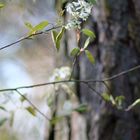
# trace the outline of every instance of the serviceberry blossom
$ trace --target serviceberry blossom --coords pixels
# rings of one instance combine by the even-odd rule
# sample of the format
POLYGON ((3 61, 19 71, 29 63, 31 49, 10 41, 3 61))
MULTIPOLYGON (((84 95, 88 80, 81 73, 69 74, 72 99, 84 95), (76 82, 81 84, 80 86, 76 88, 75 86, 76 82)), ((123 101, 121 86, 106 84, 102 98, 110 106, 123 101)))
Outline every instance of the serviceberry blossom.
POLYGON ((77 0, 77 2, 73 2, 68 4, 66 7, 66 11, 71 15, 71 19, 65 27, 67 28, 65 29, 78 28, 80 29, 80 24, 81 26, 82 21, 86 21, 90 14, 92 9, 93 5, 83 0, 77 0))

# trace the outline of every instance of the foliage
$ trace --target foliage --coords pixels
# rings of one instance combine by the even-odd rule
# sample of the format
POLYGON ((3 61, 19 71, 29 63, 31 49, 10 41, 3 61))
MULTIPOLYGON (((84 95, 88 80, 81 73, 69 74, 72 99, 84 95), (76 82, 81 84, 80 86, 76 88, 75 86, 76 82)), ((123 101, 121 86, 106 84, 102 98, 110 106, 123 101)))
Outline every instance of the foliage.
MULTIPOLYGON (((83 46, 82 47, 77 45, 77 47, 75 47, 71 50, 70 55, 75 58, 79 57, 82 53, 84 53, 91 64, 95 64, 95 59, 91 51, 90 53, 89 48, 88 48, 90 44, 96 37, 95 33, 91 30, 86 28, 82 29, 81 24, 87 20, 90 15, 93 5, 97 2, 94 0, 88 0, 88 2, 87 2, 83 0, 78 0, 67 4, 66 9, 66 11, 70 14, 71 18, 67 23, 67 24, 62 23, 59 30, 57 29, 52 28, 51 31, 52 39, 56 49, 59 53, 59 51, 61 47, 61 42, 65 33, 65 31, 69 31, 72 29, 77 30, 75 31, 80 31, 80 35, 82 35, 86 36, 86 39, 83 46)), ((30 36, 28 36, 23 39, 27 39, 31 37, 32 37, 38 33, 46 33, 46 30, 45 30, 48 26, 50 21, 46 21, 46 20, 41 22, 34 26, 29 22, 25 22, 25 25, 29 31, 28 34, 30 36)), ((108 93, 104 93, 100 96, 108 103, 110 103, 118 109, 122 109, 123 111, 123 101, 125 100, 124 96, 119 95, 121 96, 114 97, 110 94, 108 93)), ((71 78, 70 75, 74 73, 73 72, 72 70, 71 74, 69 69, 65 67, 63 67, 59 69, 56 69, 52 77, 54 78, 52 78, 56 83, 51 83, 55 85, 55 84, 61 80, 65 80, 69 78, 70 76, 70 80, 68 81, 66 82, 71 82, 71 78), (63 74, 65 73, 66 75, 63 74)), ((66 114, 61 116, 56 116, 50 119, 46 117, 50 122, 51 125, 53 125, 60 121, 66 116, 71 114, 71 112, 75 111, 79 113, 83 113, 87 111, 88 111, 88 109, 87 105, 83 104, 82 104, 78 106, 78 107, 70 109, 70 114, 66 114)), ((19 93, 17 89, 11 89, 16 92, 21 96, 20 100, 22 103, 26 101, 31 105, 27 107, 22 107, 27 111, 33 116, 37 116, 37 112, 38 112, 44 116, 46 116, 37 109, 28 99, 26 95, 22 95, 20 92, 19 93)), ((140 99, 135 100, 126 110, 127 111, 128 111, 140 103, 140 99)), ((1 118, 0 122, 0 126, 1 126, 5 124, 9 118, 1 118)), ((14 112, 12 112, 10 116, 10 123, 12 126, 14 119, 14 112)), ((64 84, 59 84, 58 89, 60 85, 62 86, 60 87, 65 87, 66 90, 67 88, 67 91, 71 92, 70 90, 65 83, 66 81, 62 81, 64 82, 64 84)), ((48 105, 51 106, 53 101, 54 101, 52 96, 50 96, 50 98, 46 101, 48 101, 48 105)), ((0 110, 3 111, 8 112, 6 108, 4 106, 0 105, 0 110)), ((73 82, 82 82, 88 85, 88 83, 81 81, 76 80, 73 82)), ((5 5, 1 3, 0 4, 0 8, 3 8, 5 5)), ((74 67, 75 62, 72 66, 74 67)), ((21 41, 16 41, 19 42, 21 41)), ((16 43, 11 43, 14 44, 16 43)))
POLYGON ((42 31, 47 25, 48 27, 49 22, 47 21, 43 21, 41 22, 35 26, 34 26, 30 23, 29 22, 25 22, 25 26, 29 29, 29 33, 27 34, 31 35, 34 34, 39 31, 42 31))
POLYGON ((91 51, 85 50, 86 55, 89 61, 90 61, 93 65, 95 62, 94 58, 90 52, 91 51))
POLYGON ((114 107, 115 105, 118 109, 122 109, 124 107, 122 106, 124 99, 125 101, 125 97, 123 96, 118 96, 114 98, 111 94, 105 93, 103 93, 102 96, 106 102, 110 102, 114 107))
POLYGON ((57 50, 58 52, 60 48, 60 42, 64 33, 65 29, 65 27, 62 27, 59 33, 55 31, 52 31, 52 36, 53 42, 57 50))
POLYGON ((96 37, 93 31, 92 31, 88 29, 82 29, 82 32, 87 36, 91 38, 95 39, 96 37))

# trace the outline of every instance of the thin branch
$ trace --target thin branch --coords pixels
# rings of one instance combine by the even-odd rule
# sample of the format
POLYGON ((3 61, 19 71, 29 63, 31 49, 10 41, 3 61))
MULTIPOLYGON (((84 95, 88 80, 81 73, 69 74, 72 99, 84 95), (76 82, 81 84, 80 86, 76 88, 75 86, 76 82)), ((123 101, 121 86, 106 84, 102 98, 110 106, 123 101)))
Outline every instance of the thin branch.
POLYGON ((20 91, 16 89, 15 91, 28 102, 36 111, 46 119, 50 121, 50 119, 43 113, 32 103, 29 99, 20 92, 18 92, 20 91))
POLYGON ((103 99, 105 102, 105 100, 101 94, 92 87, 89 83, 85 83, 88 87, 90 89, 98 96, 102 98, 100 99, 103 99))
POLYGON ((136 66, 130 69, 124 71, 108 78, 107 78, 100 80, 79 80, 73 79, 69 80, 65 80, 50 82, 41 83, 37 84, 30 85, 17 87, 15 88, 11 88, 1 89, 0 92, 11 91, 13 91, 21 89, 25 89, 39 87, 48 85, 52 85, 62 83, 67 83, 71 82, 80 83, 88 83, 101 82, 110 81, 119 77, 126 74, 136 70, 139 69, 140 69, 140 65, 136 66))
MULTIPOLYGON (((73 79, 65 80, 50 82, 43 83, 30 85, 17 87, 15 88, 11 88, 1 89, 0 92, 13 91, 15 91, 27 101, 28 101, 28 103, 34 107, 34 110, 35 108, 37 112, 38 112, 48 120, 50 120, 46 115, 41 112, 40 111, 29 99, 19 92, 19 89, 25 89, 38 87, 50 85, 53 85, 61 83, 65 83, 74 82, 86 84, 90 89, 104 100, 104 99, 100 93, 93 88, 90 84, 91 83, 93 83, 100 82, 105 84, 106 81, 110 81, 119 77, 126 74, 136 70, 139 69, 140 69, 140 65, 139 65, 137 66, 136 66, 130 69, 123 71, 122 72, 117 74, 105 79, 99 80, 75 80, 73 79)), ((123 111, 128 111, 127 109, 123 111)))
POLYGON ((11 43, 0 48, 0 51, 10 47, 23 41, 29 39, 34 36, 39 36, 37 35, 45 34, 50 31, 61 27, 63 26, 54 26, 56 27, 52 27, 44 31, 38 32, 34 34, 29 35, 22 37, 14 42, 11 43))
POLYGON ((121 76, 129 73, 138 69, 140 69, 140 65, 138 65, 134 67, 127 70, 121 72, 108 78, 103 79, 102 81, 110 81, 117 78, 121 76))
MULTIPOLYGON (((31 88, 40 87, 48 85, 53 85, 61 83, 75 82, 83 82, 79 80, 62 80, 60 81, 48 82, 36 84, 24 86, 17 87, 15 88, 11 88, 1 89, 0 92, 11 91, 22 89, 26 89, 31 88)), ((84 80, 84 82, 85 82, 85 81, 84 80)))

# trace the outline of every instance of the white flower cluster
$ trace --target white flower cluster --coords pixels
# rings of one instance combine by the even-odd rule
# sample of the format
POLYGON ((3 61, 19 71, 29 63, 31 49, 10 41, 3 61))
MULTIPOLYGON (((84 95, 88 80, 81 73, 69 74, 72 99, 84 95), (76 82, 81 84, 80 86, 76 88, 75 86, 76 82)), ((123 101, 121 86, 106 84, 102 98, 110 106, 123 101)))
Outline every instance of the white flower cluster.
POLYGON ((57 69, 59 68, 55 69, 55 72, 54 70, 53 74, 50 79, 50 81, 64 80, 69 78, 71 73, 71 69, 68 67, 60 67, 62 68, 57 69))
POLYGON ((72 18, 71 19, 68 23, 65 28, 67 29, 76 28, 80 28, 80 26, 82 22, 82 21, 86 21, 89 16, 91 12, 92 7, 93 5, 89 3, 84 1, 85 0, 78 0, 77 2, 73 2, 68 4, 66 7, 66 9, 69 14, 71 14, 72 18))

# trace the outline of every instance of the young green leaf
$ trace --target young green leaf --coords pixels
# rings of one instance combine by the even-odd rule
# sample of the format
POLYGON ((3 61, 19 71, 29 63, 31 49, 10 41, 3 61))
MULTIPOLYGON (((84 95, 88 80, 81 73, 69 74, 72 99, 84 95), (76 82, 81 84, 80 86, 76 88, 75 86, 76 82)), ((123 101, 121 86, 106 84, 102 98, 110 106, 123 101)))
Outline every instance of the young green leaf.
POLYGON ((118 96, 115 98, 115 102, 119 105, 123 104, 122 103, 123 100, 124 102, 125 98, 124 96, 118 96))
POLYGON ((47 21, 43 21, 41 22, 37 25, 34 27, 33 26, 33 31, 39 31, 43 30, 47 25, 48 27, 49 22, 47 21))
POLYGON ((110 100, 110 95, 107 93, 103 93, 102 96, 104 99, 104 100, 109 102, 110 100))
POLYGON ((61 40, 65 30, 65 27, 62 27, 56 38, 56 42, 57 41, 61 40))
POLYGON ((124 96, 117 96, 115 99, 116 106, 118 109, 122 109, 122 104, 125 98, 124 96))
POLYGON ((34 116, 36 116, 36 112, 34 108, 29 106, 30 107, 25 108, 28 112, 34 116))
POLYGON ((60 31, 57 35, 55 41, 56 39, 55 43, 57 51, 59 51, 60 47, 60 42, 64 33, 65 29, 65 27, 62 27, 60 31))
POLYGON ((2 3, 0 3, 0 9, 4 7, 5 5, 2 3))
POLYGON ((89 61, 93 64, 95 63, 95 60, 93 56, 90 51, 86 50, 85 49, 85 53, 89 61))
POLYGON ((114 105, 116 105, 116 103, 113 96, 112 95, 107 93, 103 93, 102 96, 103 97, 105 101, 110 102, 114 105))
POLYGON ((75 48, 71 51, 70 55, 72 56, 76 56, 80 51, 80 49, 79 48, 75 48))
POLYGON ((89 36, 85 42, 84 47, 85 50, 87 48, 90 42, 90 38, 89 36))
POLYGON ((132 108, 139 104, 140 104, 140 99, 137 99, 136 101, 129 106, 128 107, 126 110, 127 111, 131 110, 132 108))
POLYGON ((58 52, 60 48, 60 40, 57 40, 56 43, 56 48, 58 52))
POLYGON ((83 29, 82 32, 87 36, 91 38, 95 39, 96 37, 93 31, 92 31, 88 29, 83 29))
POLYGON ((47 26, 48 26, 49 22, 48 24, 48 21, 43 21, 41 22, 37 25, 33 27, 29 22, 27 22, 25 23, 26 27, 30 30, 29 35, 35 34, 36 32, 41 31, 47 26))
POLYGON ((56 31, 52 31, 51 33, 53 42, 56 46, 56 38, 58 34, 56 31))

